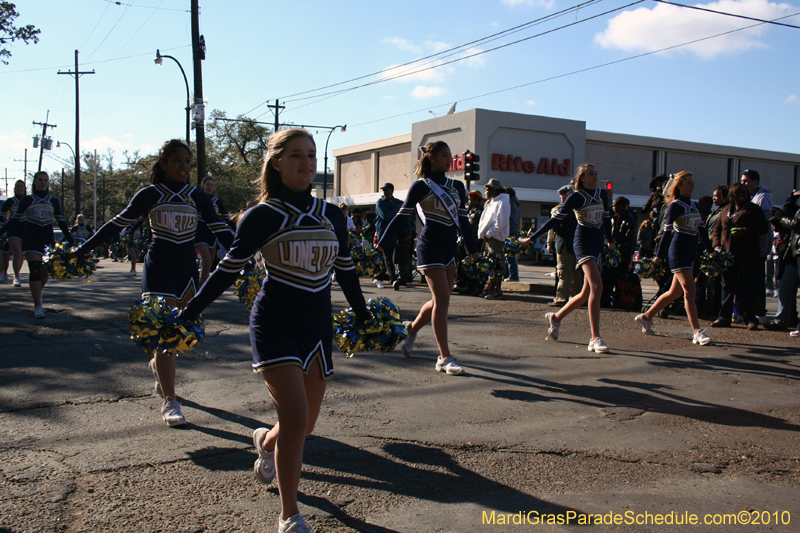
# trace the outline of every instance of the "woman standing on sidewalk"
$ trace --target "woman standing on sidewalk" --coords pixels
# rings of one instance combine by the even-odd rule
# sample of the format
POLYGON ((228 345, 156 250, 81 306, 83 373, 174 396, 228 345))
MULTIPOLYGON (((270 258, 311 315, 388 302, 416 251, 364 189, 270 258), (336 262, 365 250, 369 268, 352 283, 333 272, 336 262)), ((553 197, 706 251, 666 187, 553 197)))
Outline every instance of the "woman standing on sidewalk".
POLYGON ((574 296, 557 313, 546 313, 545 317, 549 323, 548 338, 558 340, 561 322, 565 317, 588 301, 588 308, 592 338, 589 343, 588 350, 598 353, 608 352, 608 348, 600 336, 600 300, 602 293, 602 284, 599 266, 604 246, 604 236, 609 240, 608 249, 614 249, 611 234, 611 218, 606 190, 598 188, 598 175, 594 165, 586 163, 580 166, 572 180, 573 191, 566 199, 553 217, 544 224, 527 239, 520 239, 521 245, 526 246, 550 229, 556 227, 568 216, 575 216, 578 221, 573 248, 576 256, 576 267, 583 270, 584 280, 581 292, 574 296))
POLYGON ((415 207, 423 224, 417 240, 417 268, 424 274, 433 298, 424 304, 413 322, 404 322, 409 335, 401 344, 401 351, 406 357, 410 357, 417 334, 427 323, 432 323, 434 334, 440 354, 435 365, 436 370, 451 375, 462 375, 464 370, 450 352, 448 344, 447 323, 450 296, 454 285, 457 256, 457 239, 459 231, 464 240, 467 251, 476 260, 478 256, 475 237, 466 212, 466 191, 462 182, 448 178, 444 175, 450 168, 452 157, 450 149, 443 141, 429 143, 420 149, 422 154, 417 163, 417 173, 421 176, 410 188, 405 201, 383 234, 379 236, 379 245, 393 242, 397 232, 404 225, 415 207))
MULTIPOLYGON (((123 229, 133 224, 142 216, 148 216, 153 237, 144 261, 142 276, 142 296, 164 297, 169 306, 183 308, 198 289, 198 276, 194 243, 198 214, 202 215, 211 230, 228 246, 232 240, 232 232, 218 217, 207 195, 189 183, 192 156, 189 146, 179 139, 165 142, 151 168, 151 185, 138 191, 124 210, 104 225, 78 249, 78 255, 86 255, 100 245, 108 242, 123 229)), ((161 410, 162 419, 170 426, 186 425, 175 391, 175 362, 177 354, 155 350, 150 366, 156 379, 156 389, 165 398, 161 410)))
MULTIPOLYGON (((217 254, 218 244, 216 237, 201 218, 198 222, 198 228, 195 239, 195 246, 197 253, 200 255, 201 263, 200 285, 204 284, 208 277, 217 254)), ((203 190, 210 198, 217 214, 222 221, 230 225, 230 215, 226 209, 221 199, 215 196, 215 180, 209 176, 203 179, 201 186, 203 190)))
POLYGON ((25 227, 26 220, 24 217, 15 219, 13 217, 20 202, 27 194, 25 182, 22 180, 16 180, 14 191, 14 196, 7 199, 0 210, 0 215, 12 217, 5 223, 10 224, 6 229, 9 250, 13 256, 12 265, 14 274, 13 283, 13 287, 21 287, 19 276, 23 261, 22 242, 22 238, 25 227))
POLYGON ((300 533, 312 531, 298 511, 297 493, 302 467, 304 440, 314 429, 329 378, 333 374, 332 351, 331 270, 335 268, 337 280, 359 320, 369 319, 369 315, 349 251, 347 221, 340 208, 311 196, 311 184, 317 169, 316 146, 311 136, 305 129, 288 129, 272 135, 260 177, 261 191, 258 204, 247 211, 239 221, 233 244, 217 268, 181 314, 181 318, 194 319, 236 280, 240 271, 259 249, 269 273, 254 303, 250 318, 250 333, 253 355, 253 370, 262 374, 278 415, 278 421, 270 431, 265 427, 254 430, 253 439, 258 455, 254 468, 257 481, 269 485, 277 474, 281 508, 278 531, 300 533))
POLYGON ((675 300, 683 296, 687 316, 693 331, 693 344, 706 345, 712 341, 700 327, 695 299, 696 289, 693 272, 693 266, 696 258, 699 238, 708 252, 712 250, 705 226, 704 218, 691 200, 695 188, 694 177, 690 171, 682 171, 675 175, 666 196, 668 206, 665 218, 664 232, 657 248, 655 262, 661 262, 667 256, 673 277, 670 288, 660 296, 647 312, 636 316, 634 320, 642 326, 642 332, 648 335, 655 334, 652 321, 655 316, 675 300))

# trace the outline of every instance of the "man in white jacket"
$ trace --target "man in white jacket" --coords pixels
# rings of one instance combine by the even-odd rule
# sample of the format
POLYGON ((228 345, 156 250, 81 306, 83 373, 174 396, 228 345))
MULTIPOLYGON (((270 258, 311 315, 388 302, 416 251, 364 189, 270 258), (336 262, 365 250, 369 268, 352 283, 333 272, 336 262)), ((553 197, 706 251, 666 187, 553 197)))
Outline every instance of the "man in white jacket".
MULTIPOLYGON (((509 195, 505 192, 499 179, 491 178, 485 186, 487 201, 480 219, 478 234, 479 239, 484 239, 484 247, 503 257, 503 245, 510 232, 509 221, 511 209, 509 195)), ((503 299, 503 294, 501 290, 501 285, 504 272, 499 272, 488 281, 485 291, 484 298, 491 300, 503 299)), ((505 261, 501 261, 504 270, 505 261)))

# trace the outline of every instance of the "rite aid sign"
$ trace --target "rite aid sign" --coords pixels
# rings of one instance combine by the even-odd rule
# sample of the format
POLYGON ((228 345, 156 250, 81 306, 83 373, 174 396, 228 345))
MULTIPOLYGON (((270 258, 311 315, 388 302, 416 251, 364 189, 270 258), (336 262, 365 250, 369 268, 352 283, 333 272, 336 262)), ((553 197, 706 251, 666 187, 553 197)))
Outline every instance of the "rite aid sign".
POLYGON ((491 170, 495 171, 516 172, 523 172, 529 174, 541 174, 567 176, 571 175, 571 159, 563 159, 560 164, 558 158, 540 158, 538 165, 532 161, 523 160, 523 158, 512 154, 506 155, 494 153, 491 157, 491 170))

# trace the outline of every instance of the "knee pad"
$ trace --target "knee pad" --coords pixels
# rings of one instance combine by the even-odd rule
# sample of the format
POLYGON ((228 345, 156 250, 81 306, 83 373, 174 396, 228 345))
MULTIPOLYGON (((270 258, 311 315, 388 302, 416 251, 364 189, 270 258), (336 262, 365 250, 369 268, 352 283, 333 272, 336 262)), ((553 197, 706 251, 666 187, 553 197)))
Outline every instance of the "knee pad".
POLYGON ((41 271, 42 265, 41 261, 28 261, 29 275, 29 281, 41 281, 41 271))

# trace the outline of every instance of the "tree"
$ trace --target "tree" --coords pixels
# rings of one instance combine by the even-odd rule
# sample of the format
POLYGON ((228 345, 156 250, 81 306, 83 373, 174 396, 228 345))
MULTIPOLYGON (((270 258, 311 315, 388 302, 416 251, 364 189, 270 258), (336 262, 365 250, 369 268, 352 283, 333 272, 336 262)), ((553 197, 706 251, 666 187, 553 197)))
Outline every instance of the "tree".
POLYGON ((19 15, 15 8, 15 4, 4 1, 0 1, 0 61, 7 66, 10 63, 4 58, 11 58, 11 52, 4 46, 20 39, 27 44, 31 41, 38 44, 40 31, 30 24, 25 26, 19 27, 14 27, 14 21, 19 15))

